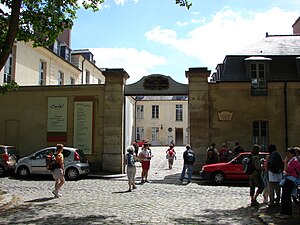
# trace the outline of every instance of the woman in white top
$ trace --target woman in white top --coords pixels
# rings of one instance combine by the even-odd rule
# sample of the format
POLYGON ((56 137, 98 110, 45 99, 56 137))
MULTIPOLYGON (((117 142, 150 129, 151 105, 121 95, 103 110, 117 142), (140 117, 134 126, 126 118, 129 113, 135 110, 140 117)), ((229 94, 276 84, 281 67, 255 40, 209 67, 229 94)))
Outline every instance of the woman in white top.
POLYGON ((149 183, 148 178, 148 172, 150 168, 150 161, 153 156, 149 147, 149 145, 148 143, 144 143, 142 150, 139 155, 140 160, 142 164, 142 171, 141 175, 142 179, 141 182, 144 183, 146 182, 149 183))

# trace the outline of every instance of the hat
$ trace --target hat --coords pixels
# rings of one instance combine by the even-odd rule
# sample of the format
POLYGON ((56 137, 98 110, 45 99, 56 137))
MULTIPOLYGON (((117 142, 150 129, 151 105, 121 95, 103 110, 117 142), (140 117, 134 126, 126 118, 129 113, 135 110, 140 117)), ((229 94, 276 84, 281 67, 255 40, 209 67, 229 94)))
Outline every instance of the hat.
POLYGON ((222 147, 226 147, 226 143, 222 143, 222 147))
POLYGON ((190 148, 189 149, 192 147, 190 146, 192 145, 188 144, 187 143, 186 148, 190 148))
POLYGON ((296 154, 296 149, 291 147, 292 148, 288 148, 287 151, 288 152, 294 155, 296 154))
POLYGON ((134 147, 133 146, 129 146, 127 149, 127 152, 133 152, 134 151, 134 147))

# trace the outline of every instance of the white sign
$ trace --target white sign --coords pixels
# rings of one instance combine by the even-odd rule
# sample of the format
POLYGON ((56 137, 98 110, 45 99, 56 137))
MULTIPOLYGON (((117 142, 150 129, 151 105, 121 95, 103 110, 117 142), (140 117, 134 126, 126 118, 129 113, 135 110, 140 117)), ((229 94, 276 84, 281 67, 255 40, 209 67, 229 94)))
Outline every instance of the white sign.
POLYGON ((48 97, 48 112, 47 131, 50 132, 66 132, 67 130, 67 97, 48 97))
POLYGON ((87 154, 92 154, 92 130, 93 106, 93 102, 89 101, 79 101, 74 103, 74 146, 81 149, 87 154))

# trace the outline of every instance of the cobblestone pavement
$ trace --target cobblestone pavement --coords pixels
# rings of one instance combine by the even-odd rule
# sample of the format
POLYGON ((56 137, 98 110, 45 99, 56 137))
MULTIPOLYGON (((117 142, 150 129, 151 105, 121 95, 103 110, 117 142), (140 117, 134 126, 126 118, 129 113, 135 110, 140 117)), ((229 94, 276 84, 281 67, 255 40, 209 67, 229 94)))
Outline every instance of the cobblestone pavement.
POLYGON ((183 147, 176 147, 177 157, 173 169, 169 170, 165 156, 166 147, 152 147, 154 155, 149 173, 150 183, 140 184, 140 163, 137 163, 137 189, 127 193, 127 177, 123 176, 111 179, 87 178, 76 181, 67 181, 62 190, 63 197, 54 199, 52 193, 54 182, 51 177, 35 177, 28 180, 22 180, 6 177, 0 179, 0 189, 7 190, 13 199, 5 205, 0 206, 0 224, 108 224, 224 224, 262 224, 257 215, 257 208, 249 207, 249 188, 243 184, 216 186, 200 180, 194 180, 189 184, 180 182, 179 178, 182 166, 182 157, 183 147))

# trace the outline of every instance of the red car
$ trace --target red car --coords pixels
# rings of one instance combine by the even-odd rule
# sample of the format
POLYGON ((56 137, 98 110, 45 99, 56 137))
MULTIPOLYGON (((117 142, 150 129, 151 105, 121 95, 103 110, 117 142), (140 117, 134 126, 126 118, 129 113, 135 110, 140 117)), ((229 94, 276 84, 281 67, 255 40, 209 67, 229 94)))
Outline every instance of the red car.
MULTIPOLYGON (((248 180, 249 177, 243 170, 242 160, 250 154, 250 152, 243 152, 228 162, 226 163, 220 163, 204 165, 201 171, 200 170, 200 175, 203 179, 208 180, 210 180, 216 184, 221 184, 226 180, 236 181, 239 180, 248 180)), ((260 152, 259 155, 260 159, 263 158, 267 158, 265 157, 269 154, 266 152, 260 152)))

